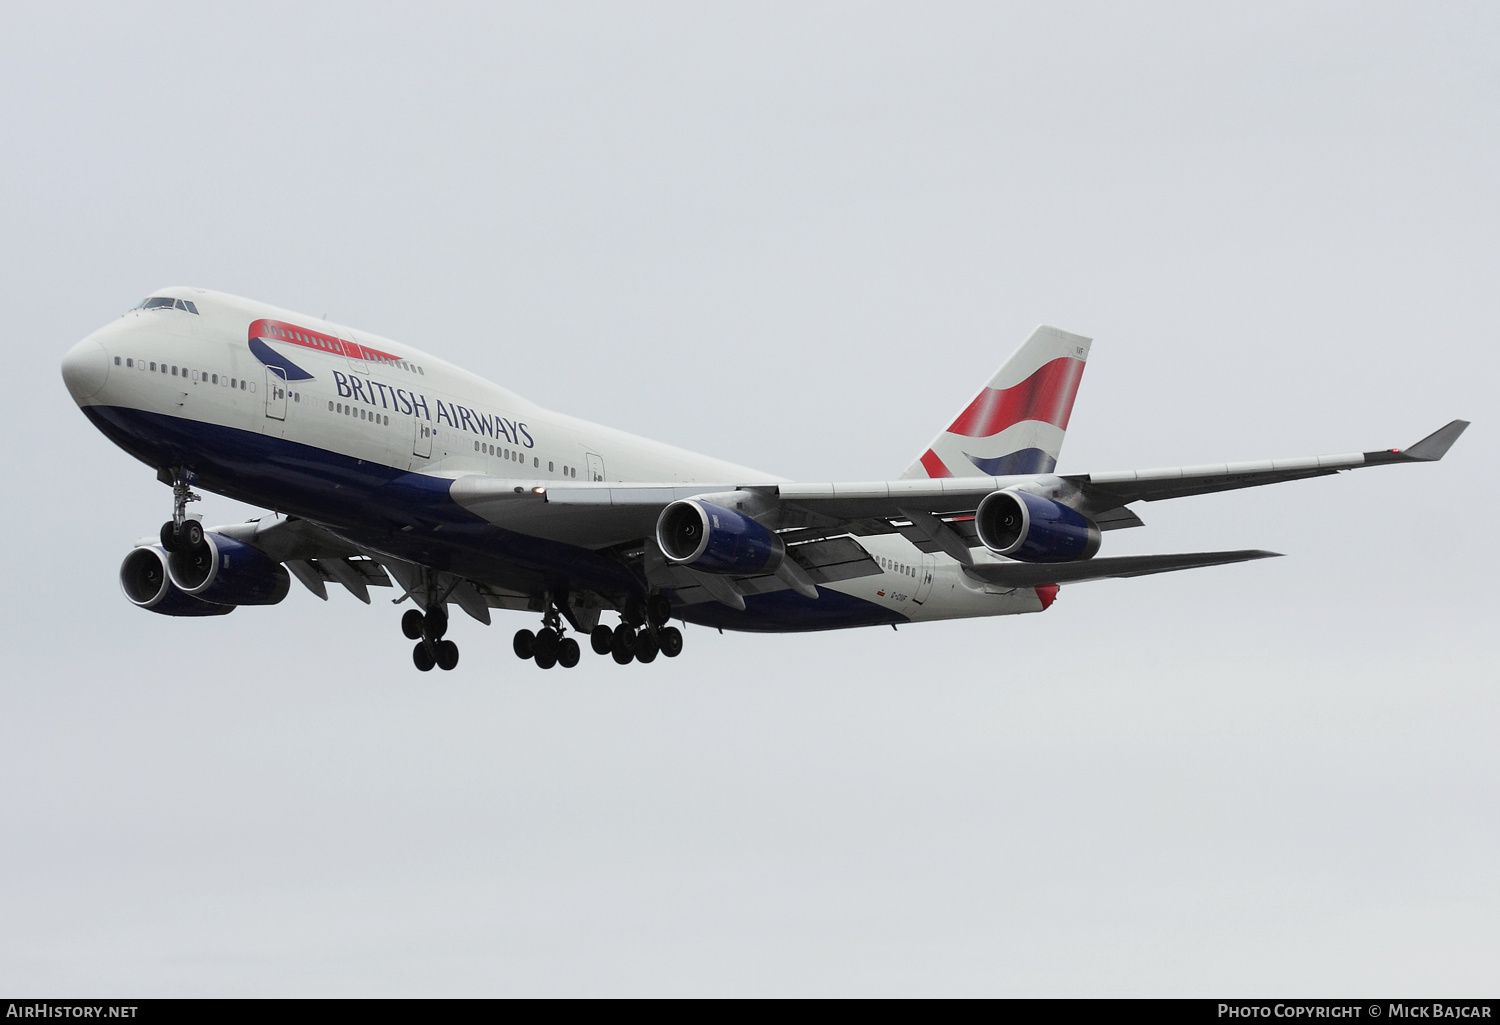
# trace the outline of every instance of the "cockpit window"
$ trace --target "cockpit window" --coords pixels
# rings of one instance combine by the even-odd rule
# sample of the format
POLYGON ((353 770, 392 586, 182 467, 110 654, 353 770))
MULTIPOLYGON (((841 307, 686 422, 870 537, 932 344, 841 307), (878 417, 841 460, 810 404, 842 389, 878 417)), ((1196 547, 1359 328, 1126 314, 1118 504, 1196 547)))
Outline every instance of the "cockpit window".
POLYGON ((168 297, 148 297, 136 305, 133 309, 174 309, 184 311, 197 315, 198 311, 195 304, 191 300, 176 299, 168 297))

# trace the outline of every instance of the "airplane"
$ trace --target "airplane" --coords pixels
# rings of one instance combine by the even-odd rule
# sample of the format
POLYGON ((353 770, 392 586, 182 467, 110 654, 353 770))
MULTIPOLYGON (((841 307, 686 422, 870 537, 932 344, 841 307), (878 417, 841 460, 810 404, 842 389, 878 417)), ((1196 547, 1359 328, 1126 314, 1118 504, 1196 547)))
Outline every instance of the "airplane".
POLYGON ((512 650, 542 669, 577 666, 585 634, 593 651, 622 665, 680 655, 684 636, 670 621, 743 631, 794 632, 1043 612, 1053 604, 1061 585, 1237 563, 1277 555, 1260 549, 1098 557, 1103 532, 1144 526, 1133 504, 1322 476, 1369 466, 1440 460, 1469 424, 1457 419, 1406 449, 1138 471, 1056 474, 1055 469, 1092 339, 1040 326, 897 478, 871 482, 796 482, 550 411, 432 355, 372 334, 245 299, 192 287, 163 288, 73 346, 61 361, 64 384, 89 421, 173 489, 173 517, 131 549, 119 568, 122 591, 138 607, 169 616, 212 616, 284 600, 293 577, 324 601, 336 583, 369 605, 371 587, 400 589, 394 603, 412 603, 400 620, 417 670, 455 669, 460 652, 448 633, 450 605, 488 626, 494 609, 540 614, 539 630, 518 629, 512 650), (274 515, 208 529, 186 506, 201 499, 195 487, 275 511, 274 515))

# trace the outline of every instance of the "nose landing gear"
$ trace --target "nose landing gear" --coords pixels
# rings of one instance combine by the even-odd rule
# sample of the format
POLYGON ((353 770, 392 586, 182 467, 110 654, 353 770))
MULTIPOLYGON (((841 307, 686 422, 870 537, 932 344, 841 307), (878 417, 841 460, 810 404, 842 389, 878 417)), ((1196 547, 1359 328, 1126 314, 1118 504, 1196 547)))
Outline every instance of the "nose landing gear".
POLYGON ((162 548, 171 553, 190 553, 203 545, 203 530, 200 521, 188 519, 185 512, 187 503, 201 501, 201 496, 192 491, 186 480, 186 471, 180 467, 160 470, 157 478, 173 487, 173 516, 171 520, 163 524, 159 535, 162 548))

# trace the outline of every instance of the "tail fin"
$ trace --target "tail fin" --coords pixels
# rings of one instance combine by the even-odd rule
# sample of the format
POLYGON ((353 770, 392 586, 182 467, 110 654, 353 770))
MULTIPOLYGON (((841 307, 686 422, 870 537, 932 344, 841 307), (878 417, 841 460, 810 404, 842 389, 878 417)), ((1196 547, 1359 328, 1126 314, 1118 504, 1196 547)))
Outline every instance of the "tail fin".
POLYGON ((902 478, 927 478, 1046 473, 1055 468, 1092 340, 1042 325, 1009 359, 958 416, 904 472, 902 478))

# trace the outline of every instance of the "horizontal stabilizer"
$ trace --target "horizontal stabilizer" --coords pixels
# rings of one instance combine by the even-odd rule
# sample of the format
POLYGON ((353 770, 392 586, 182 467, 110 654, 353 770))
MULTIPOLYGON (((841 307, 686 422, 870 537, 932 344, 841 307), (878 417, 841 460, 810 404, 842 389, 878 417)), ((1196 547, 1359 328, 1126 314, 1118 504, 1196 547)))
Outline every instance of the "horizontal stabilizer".
POLYGON ((1282 554, 1260 550, 1238 550, 1221 552, 1185 553, 1099 558, 1078 562, 1058 564, 1009 563, 977 565, 963 569, 968 575, 994 585, 1019 587, 1080 582, 1101 579, 1138 576, 1276 557, 1282 554))

